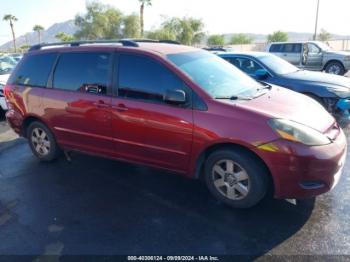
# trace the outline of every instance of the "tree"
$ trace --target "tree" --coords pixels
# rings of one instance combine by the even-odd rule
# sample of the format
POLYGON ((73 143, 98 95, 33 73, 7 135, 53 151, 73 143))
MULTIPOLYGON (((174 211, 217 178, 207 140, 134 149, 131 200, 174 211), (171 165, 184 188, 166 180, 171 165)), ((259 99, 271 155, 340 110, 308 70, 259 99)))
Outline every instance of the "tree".
POLYGON ((318 36, 318 40, 323 41, 321 42, 326 42, 330 40, 331 40, 332 36, 331 34, 324 29, 321 29, 321 31, 319 35, 318 36))
POLYGON ((63 42, 67 42, 75 40, 74 36, 67 34, 63 32, 61 32, 57 34, 56 33, 55 38, 56 38, 63 42))
POLYGON ((200 42, 204 35, 203 29, 204 27, 202 20, 190 17, 179 18, 174 16, 173 18, 169 18, 164 21, 163 22, 160 28, 152 32, 148 33, 147 37, 149 38, 161 40, 175 40, 183 44, 188 45, 192 45, 200 42))
POLYGON ((207 43, 210 46, 223 46, 225 43, 225 39, 223 35, 212 35, 208 38, 207 43))
POLYGON ((237 34, 233 36, 232 37, 230 43, 230 44, 237 45, 247 44, 251 44, 253 40, 252 38, 244 34, 237 34))
POLYGON ((27 44, 23 44, 25 45, 20 46, 20 48, 19 48, 22 53, 28 50, 31 46, 27 44))
POLYGON ((288 34, 285 32, 279 31, 277 31, 269 35, 268 36, 268 42, 284 42, 288 41, 288 34))
POLYGON ((15 16, 10 14, 6 14, 5 16, 4 14, 3 21, 7 21, 9 22, 12 34, 13 42, 14 52, 17 52, 16 44, 16 40, 15 35, 14 26, 13 22, 19 21, 18 20, 15 16))
POLYGON ((33 31, 37 32, 38 34, 38 43, 41 43, 41 33, 44 29, 44 27, 40 25, 36 25, 33 27, 33 31))
POLYGON ((140 29, 141 31, 140 32, 142 38, 144 35, 144 10, 146 5, 148 6, 152 5, 152 0, 139 0, 140 4, 141 4, 140 7, 140 29))
POLYGON ((147 38, 151 39, 160 40, 171 40, 176 41, 176 35, 175 33, 163 28, 159 29, 154 31, 152 31, 147 34, 147 38))
POLYGON ((122 35, 121 31, 122 19, 122 14, 119 10, 107 5, 104 5, 98 2, 87 2, 86 7, 87 13, 83 15, 76 15, 75 20, 75 25, 79 28, 74 36, 78 39, 85 39, 89 40, 102 39, 114 39, 119 37, 122 35))
POLYGON ((140 20, 138 15, 133 14, 131 15, 125 16, 123 19, 123 25, 122 34, 124 38, 138 38, 141 36, 140 33, 140 20))

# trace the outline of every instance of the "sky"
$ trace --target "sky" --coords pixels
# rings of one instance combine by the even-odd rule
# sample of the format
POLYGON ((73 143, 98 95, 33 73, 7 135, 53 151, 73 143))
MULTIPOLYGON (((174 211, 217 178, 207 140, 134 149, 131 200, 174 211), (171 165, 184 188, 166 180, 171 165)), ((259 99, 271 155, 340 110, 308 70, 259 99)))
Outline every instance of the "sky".
MULTIPOLYGON (((181 16, 190 16, 202 19, 205 24, 205 31, 210 34, 237 33, 258 33, 267 34, 277 30, 296 32, 305 32, 314 33, 316 6, 317 0, 217 0, 213 1, 203 0, 152 0, 153 5, 145 9, 145 30, 158 27, 164 17, 181 16)), ((71 19, 78 13, 84 13, 86 1, 82 0, 0 0, 0 18, 9 13, 14 15, 19 19, 15 24, 15 30, 17 36, 30 32, 35 24, 39 24, 47 28, 53 24, 71 19)), ((350 35, 350 0, 320 0, 319 27, 335 34, 350 35)), ((119 9, 125 14, 139 13, 139 0, 100 0, 100 2, 111 5, 119 9)), ((0 19, 0 44, 11 40, 11 34, 9 24, 0 19)))

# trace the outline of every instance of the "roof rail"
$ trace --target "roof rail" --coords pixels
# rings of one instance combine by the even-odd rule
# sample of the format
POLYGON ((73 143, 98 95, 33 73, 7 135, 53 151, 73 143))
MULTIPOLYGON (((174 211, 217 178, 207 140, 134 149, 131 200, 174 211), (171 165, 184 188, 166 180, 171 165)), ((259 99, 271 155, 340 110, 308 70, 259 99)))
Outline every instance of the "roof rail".
POLYGON ((44 43, 34 45, 30 47, 28 51, 33 51, 42 49, 43 47, 56 46, 68 46, 73 47, 80 46, 86 44, 112 44, 119 43, 123 45, 123 46, 134 47, 139 47, 139 45, 134 41, 126 39, 121 39, 123 40, 90 40, 78 41, 64 42, 44 43))
POLYGON ((123 39, 119 40, 89 40, 77 41, 65 42, 43 43, 34 45, 30 47, 28 51, 33 51, 42 49, 43 47, 58 46, 66 46, 75 47, 83 45, 92 44, 113 44, 118 43, 124 45, 122 46, 131 47, 139 47, 138 43, 161 43, 176 44, 180 44, 179 42, 171 40, 162 40, 142 39, 123 39))
POLYGON ((176 44, 180 45, 181 43, 177 41, 173 40, 162 40, 146 39, 126 39, 128 40, 139 43, 161 43, 176 44))

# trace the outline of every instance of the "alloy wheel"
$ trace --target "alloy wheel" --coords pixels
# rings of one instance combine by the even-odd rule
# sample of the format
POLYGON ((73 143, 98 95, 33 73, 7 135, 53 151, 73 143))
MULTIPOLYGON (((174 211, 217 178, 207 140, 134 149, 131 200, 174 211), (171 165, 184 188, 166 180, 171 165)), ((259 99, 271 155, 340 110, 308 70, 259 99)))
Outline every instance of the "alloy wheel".
POLYGON ((212 171, 212 178, 216 189, 223 195, 227 198, 231 200, 239 200, 243 199, 248 195, 250 188, 250 184, 249 177, 245 169, 243 168, 237 163, 232 160, 227 159, 225 160, 220 160, 213 166, 212 171))
POLYGON ((35 150, 39 155, 44 156, 48 155, 50 152, 51 144, 49 138, 47 134, 43 129, 39 128, 34 128, 32 131, 31 138, 31 142, 35 150))

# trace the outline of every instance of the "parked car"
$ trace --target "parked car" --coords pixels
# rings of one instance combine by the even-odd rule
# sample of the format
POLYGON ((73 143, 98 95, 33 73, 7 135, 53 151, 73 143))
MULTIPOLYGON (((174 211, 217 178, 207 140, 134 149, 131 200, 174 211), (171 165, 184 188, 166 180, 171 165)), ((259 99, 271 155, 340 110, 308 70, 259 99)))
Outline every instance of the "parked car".
POLYGON ((23 55, 21 54, 13 53, 15 54, 10 54, 10 55, 17 63, 22 59, 23 55))
POLYGON ((256 80, 284 87, 303 94, 307 95, 317 101, 340 120, 345 120, 349 118, 350 102, 350 79, 345 77, 317 72, 308 71, 299 69, 293 65, 278 57, 270 53, 258 52, 238 52, 234 53, 219 53, 218 55, 226 60, 256 80))
POLYGON ((346 137, 332 116, 321 106, 308 97, 280 87, 262 85, 217 56, 203 50, 181 45, 123 40, 106 45, 99 42, 85 42, 63 43, 61 47, 57 44, 33 46, 23 58, 12 74, 5 88, 5 95, 9 108, 6 117, 14 131, 27 138, 34 154, 42 161, 52 161, 58 157, 61 149, 67 151, 74 150, 135 163, 144 164, 178 173, 191 178, 203 178, 210 191, 216 198, 233 207, 246 208, 257 204, 265 195, 270 185, 276 198, 302 198, 315 196, 328 191, 335 186, 342 172, 346 155, 346 137))
POLYGON ((267 46, 267 51, 276 55, 282 58, 300 68, 309 70, 318 71, 324 71, 331 74, 342 75, 346 74, 350 67, 350 52, 344 51, 335 51, 330 48, 327 44, 317 41, 308 41, 306 42, 294 42, 272 43, 267 46))
POLYGON ((5 98, 3 92, 4 87, 11 73, 15 66, 15 64, 12 60, 8 60, 6 56, 0 56, 0 111, 4 112, 5 111, 7 110, 7 106, 5 100, 5 98))
POLYGON ((202 49, 205 50, 215 54, 219 52, 233 52, 234 50, 233 48, 227 47, 218 46, 216 47, 206 47, 202 49))

